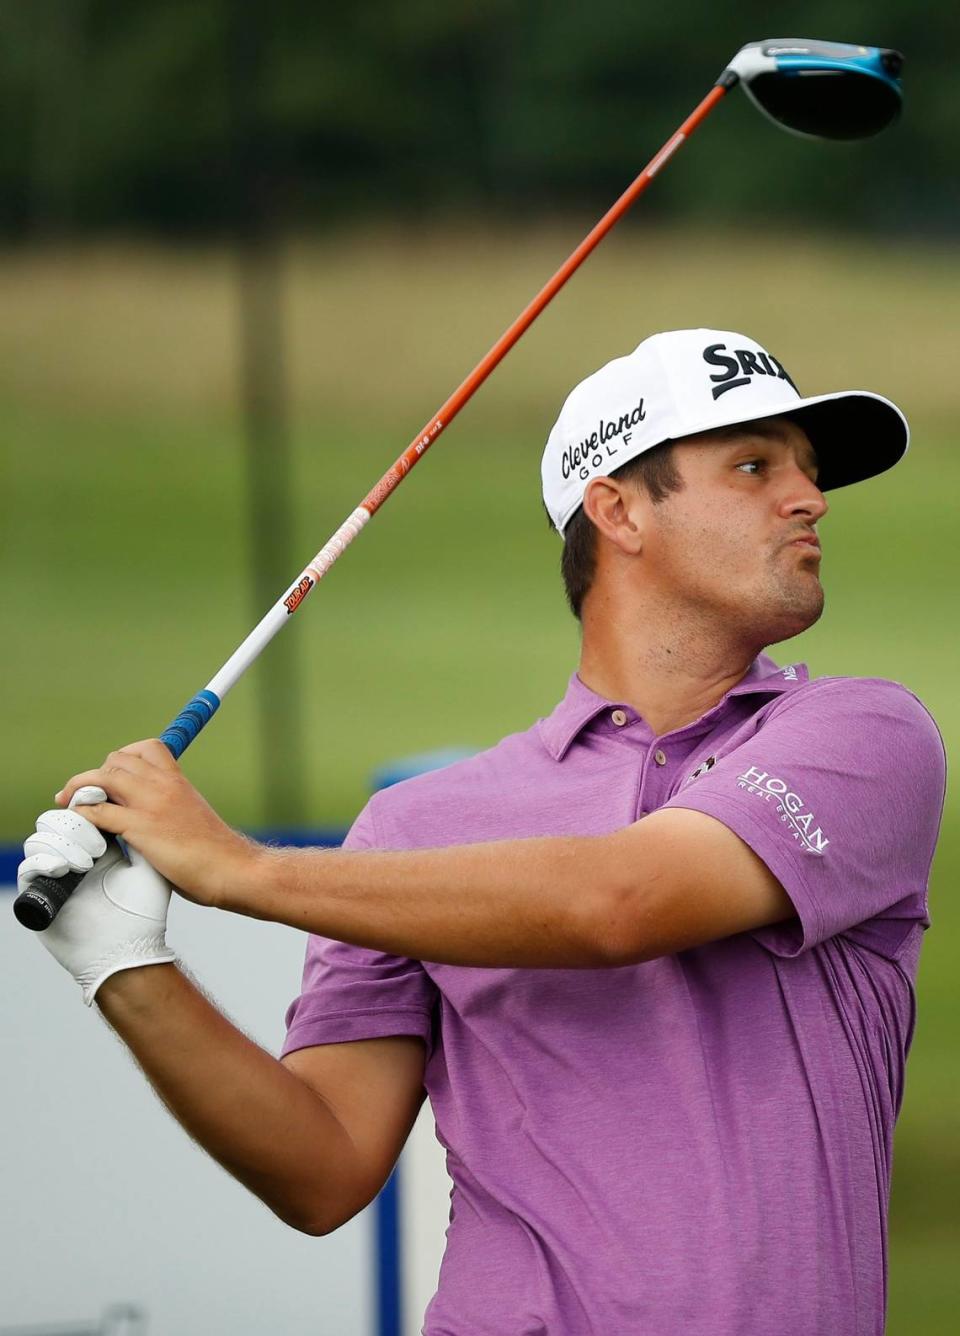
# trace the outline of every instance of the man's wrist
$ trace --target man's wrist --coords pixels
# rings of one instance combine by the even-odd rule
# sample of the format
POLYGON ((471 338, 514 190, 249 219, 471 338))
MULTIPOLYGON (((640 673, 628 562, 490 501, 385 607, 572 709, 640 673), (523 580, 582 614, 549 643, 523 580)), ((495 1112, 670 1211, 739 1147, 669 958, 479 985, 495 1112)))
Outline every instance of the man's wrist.
POLYGON ((218 907, 266 921, 283 923, 299 929, 321 933, 326 932, 324 911, 330 887, 335 879, 336 851, 315 849, 265 846, 249 840, 248 848, 218 907))
POLYGON ((171 976, 178 972, 174 959, 155 959, 115 970, 99 982, 92 999, 107 1017, 120 1010, 145 1012, 155 1007, 171 985, 171 976))
POLYGON ((219 893, 212 903, 214 907, 256 918, 268 918, 272 887, 276 878, 278 855, 284 852, 273 849, 247 837, 241 837, 242 842, 238 847, 237 856, 223 872, 219 893))

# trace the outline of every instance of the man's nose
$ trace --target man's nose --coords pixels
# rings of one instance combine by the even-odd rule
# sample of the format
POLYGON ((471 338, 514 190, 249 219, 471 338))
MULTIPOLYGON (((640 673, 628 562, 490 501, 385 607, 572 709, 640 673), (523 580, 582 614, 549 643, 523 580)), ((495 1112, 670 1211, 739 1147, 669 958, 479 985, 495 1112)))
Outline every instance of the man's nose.
POLYGON ((828 512, 828 503, 823 493, 804 471, 796 467, 792 472, 791 479, 782 496, 779 508, 780 514, 785 517, 807 514, 816 522, 828 512))

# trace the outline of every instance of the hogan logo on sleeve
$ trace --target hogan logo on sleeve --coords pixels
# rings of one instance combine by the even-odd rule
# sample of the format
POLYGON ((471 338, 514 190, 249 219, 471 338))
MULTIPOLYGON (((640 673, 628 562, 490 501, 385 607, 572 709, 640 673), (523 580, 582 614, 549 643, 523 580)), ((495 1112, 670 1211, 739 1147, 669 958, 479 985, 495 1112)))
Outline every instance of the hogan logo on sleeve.
POLYGON ((805 851, 822 855, 830 842, 819 825, 815 825, 814 813, 809 810, 801 797, 791 790, 787 782, 751 765, 738 778, 738 786, 768 802, 774 801, 782 822, 787 825, 796 841, 805 851))

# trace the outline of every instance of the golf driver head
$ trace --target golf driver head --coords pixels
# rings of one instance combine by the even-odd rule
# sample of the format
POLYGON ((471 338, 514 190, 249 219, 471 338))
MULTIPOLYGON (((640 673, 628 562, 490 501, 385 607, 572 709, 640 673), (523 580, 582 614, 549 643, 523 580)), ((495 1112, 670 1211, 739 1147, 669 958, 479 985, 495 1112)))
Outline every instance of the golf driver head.
POLYGON ((782 38, 749 43, 740 50, 721 79, 736 74, 754 103, 781 127, 801 135, 842 140, 873 136, 892 122, 899 113, 902 95, 899 77, 904 58, 895 50, 804 39, 782 38))

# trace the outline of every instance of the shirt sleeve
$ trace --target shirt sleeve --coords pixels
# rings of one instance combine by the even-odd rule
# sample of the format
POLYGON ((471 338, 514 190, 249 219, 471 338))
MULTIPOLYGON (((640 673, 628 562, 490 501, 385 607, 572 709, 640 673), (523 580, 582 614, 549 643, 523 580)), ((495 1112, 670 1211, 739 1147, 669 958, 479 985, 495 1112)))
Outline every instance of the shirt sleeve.
POLYGON ((824 679, 782 698, 750 739, 733 750, 664 805, 702 811, 727 825, 765 862, 792 900, 797 918, 752 932, 753 938, 777 956, 793 957, 841 933, 893 959, 918 927, 927 927, 927 884, 943 808, 946 769, 943 744, 934 721, 916 697, 900 684, 876 679, 824 679))
MULTIPOLYGON (((433 1015, 437 991, 420 962, 350 945, 312 934, 308 939, 301 992, 286 1013, 287 1033, 280 1056, 310 1046, 400 1035, 415 1035, 425 1040, 428 1058, 432 1049, 433 1015)), ((344 841, 343 849, 367 849, 379 847, 374 817, 370 802, 357 819, 344 841)))

